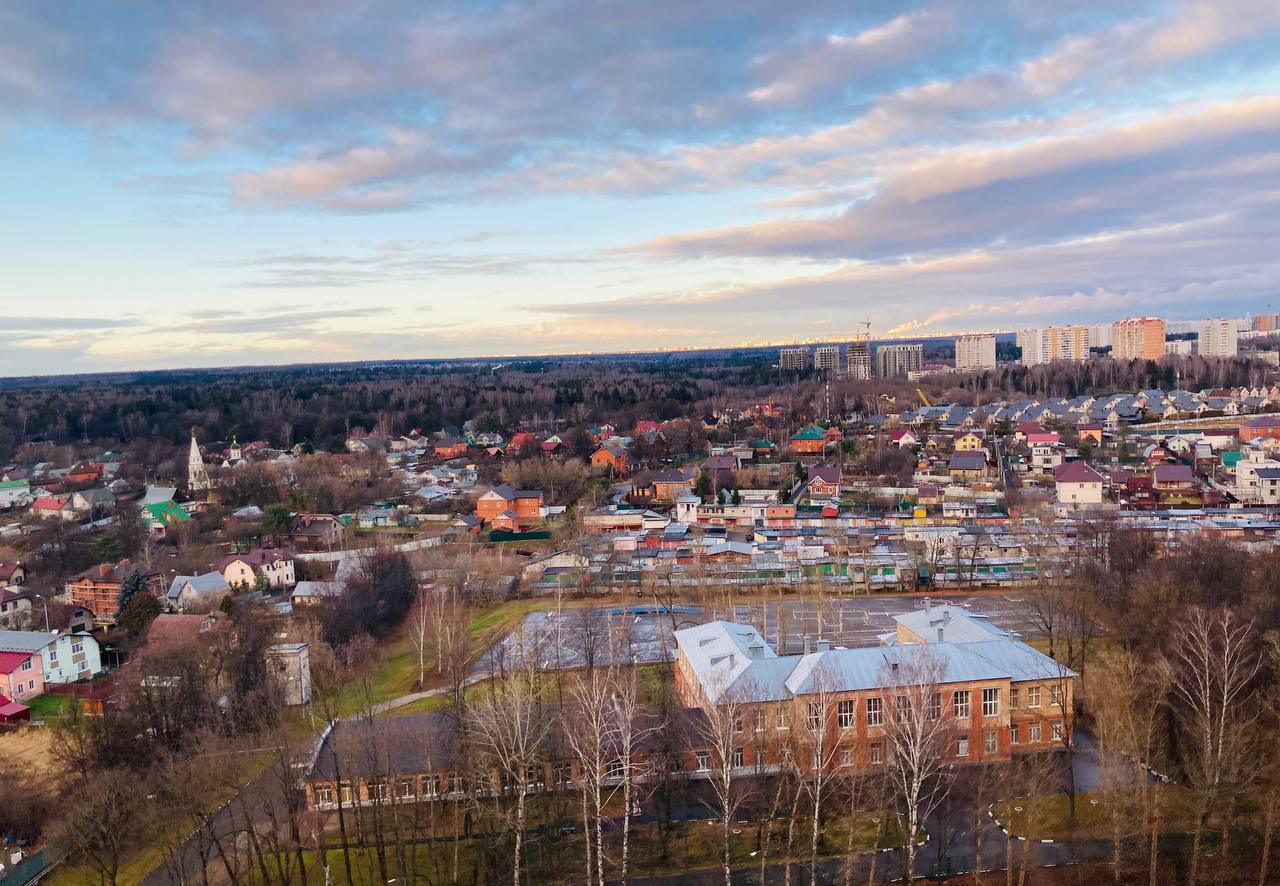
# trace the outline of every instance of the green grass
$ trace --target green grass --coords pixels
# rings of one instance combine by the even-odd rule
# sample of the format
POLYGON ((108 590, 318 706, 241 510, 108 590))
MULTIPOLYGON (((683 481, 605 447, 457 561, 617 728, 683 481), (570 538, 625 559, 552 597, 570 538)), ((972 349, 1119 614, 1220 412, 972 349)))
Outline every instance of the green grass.
POLYGON ((74 702, 72 697, 47 693, 29 701, 30 716, 33 720, 59 718, 66 716, 74 702))

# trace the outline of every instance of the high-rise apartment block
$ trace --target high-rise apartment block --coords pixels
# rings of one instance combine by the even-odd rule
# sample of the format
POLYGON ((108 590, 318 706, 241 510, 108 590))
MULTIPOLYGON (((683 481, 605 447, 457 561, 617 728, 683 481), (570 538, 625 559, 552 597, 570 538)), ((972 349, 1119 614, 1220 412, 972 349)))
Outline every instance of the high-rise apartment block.
POLYGON ((838 372, 840 368, 840 350, 837 345, 818 346, 814 352, 814 368, 821 371, 838 372))
POLYGON ((847 372, 849 378, 863 380, 871 378, 871 351, 869 341, 864 338, 849 343, 847 347, 847 372))
POLYGON ((993 334, 958 335, 955 341, 955 366, 958 371, 966 371, 995 369, 997 365, 996 358, 996 340, 993 334))
POLYGON ((877 373, 880 377, 891 377, 905 375, 909 372, 921 370, 923 363, 923 346, 919 344, 900 344, 898 345, 881 345, 877 347, 875 354, 877 373))
POLYGON ((1129 360, 1138 359, 1158 361, 1165 353, 1165 322, 1159 318, 1140 317, 1121 320, 1112 325, 1112 357, 1118 360, 1129 360))
POLYGON ((1037 365, 1059 360, 1083 361, 1088 359, 1093 342, 1092 327, 1080 325, 1048 327, 1023 330, 1017 334, 1018 344, 1022 351, 1021 361, 1025 365, 1037 365))
POLYGON ((1233 357, 1237 356, 1238 340, 1238 333, 1235 320, 1214 318, 1200 321, 1197 330, 1198 335, 1197 346, 1199 355, 1210 357, 1233 357))
POLYGON ((806 368, 808 360, 808 349, 804 347, 786 347, 779 350, 779 365, 782 370, 802 370, 806 368))

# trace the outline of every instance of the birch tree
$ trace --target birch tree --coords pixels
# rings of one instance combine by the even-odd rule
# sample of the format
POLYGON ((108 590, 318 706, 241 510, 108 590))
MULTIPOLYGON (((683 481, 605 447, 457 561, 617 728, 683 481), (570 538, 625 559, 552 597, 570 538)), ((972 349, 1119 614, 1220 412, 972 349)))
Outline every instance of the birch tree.
POLYGON ((713 695, 714 702, 704 706, 695 730, 695 753, 701 751, 707 754, 710 787, 717 805, 722 833, 722 864, 726 886, 732 886, 731 865, 731 833, 735 815, 744 798, 743 786, 738 773, 743 748, 741 743, 744 739, 742 719, 747 710, 745 702, 746 692, 737 686, 729 690, 713 695))
POLYGON ((944 698, 938 683, 945 664, 925 646, 919 646, 900 659, 884 666, 881 683, 892 700, 892 713, 886 716, 884 734, 888 752, 887 774, 905 808, 906 882, 913 882, 917 850, 915 839, 920 826, 942 803, 949 789, 946 760, 951 751, 956 732, 956 724, 949 698, 944 698))
POLYGON ((1239 775, 1247 729, 1256 719, 1259 712, 1250 695, 1250 685, 1261 668, 1261 660, 1254 648, 1252 622, 1243 622, 1228 609, 1210 611, 1196 606, 1184 617, 1175 641, 1173 693, 1183 711, 1187 746, 1184 764, 1189 779, 1197 793, 1199 802, 1193 834, 1191 866, 1188 883, 1198 883, 1201 842, 1205 825, 1239 775))
POLYGON ((520 631, 516 636, 512 667, 495 674, 491 681, 491 689, 468 708, 467 720, 474 742, 515 791, 513 867, 512 886, 520 886, 522 854, 526 819, 526 804, 530 770, 539 759, 542 746, 550 725, 541 700, 539 639, 520 631))

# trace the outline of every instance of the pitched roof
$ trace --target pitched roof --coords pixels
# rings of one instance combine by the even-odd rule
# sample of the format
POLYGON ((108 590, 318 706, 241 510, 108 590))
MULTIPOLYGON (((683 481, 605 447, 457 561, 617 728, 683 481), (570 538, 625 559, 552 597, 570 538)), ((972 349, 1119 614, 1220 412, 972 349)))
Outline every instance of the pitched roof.
POLYGON ((177 600, 185 587, 189 587, 199 597, 205 597, 218 593, 230 591, 222 572, 213 571, 199 575, 183 575, 175 576, 166 595, 169 600, 177 600))
POLYGON ((1076 460, 1067 462, 1056 467, 1054 471, 1055 483, 1100 483, 1104 481, 1101 474, 1086 462, 1082 460, 1076 460))
POLYGON ((824 465, 824 466, 813 468, 810 472, 809 483, 819 480, 827 484, 834 484, 838 485, 841 481, 842 477, 840 467, 833 465, 824 465))
POLYGON ((1153 469, 1154 483, 1196 483, 1195 474, 1189 466, 1181 464, 1161 465, 1153 469))
POLYGON ((987 466, 986 454, 977 450, 976 452, 956 452, 951 455, 949 462, 949 468, 955 470, 981 470, 987 466))
POLYGON ((33 653, 29 651, 16 652, 4 651, 0 651, 0 673, 8 674, 18 669, 25 662, 32 657, 33 653))

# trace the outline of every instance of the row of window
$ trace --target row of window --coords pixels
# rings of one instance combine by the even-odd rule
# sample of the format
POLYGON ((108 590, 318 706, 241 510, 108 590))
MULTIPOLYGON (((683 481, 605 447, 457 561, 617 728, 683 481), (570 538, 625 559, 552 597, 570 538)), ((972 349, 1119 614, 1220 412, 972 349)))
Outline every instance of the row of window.
MULTIPOLYGON (((952 691, 951 705, 953 717, 964 721, 972 716, 972 693, 969 689, 952 691)), ((837 702, 836 718, 839 729, 851 729, 855 725, 859 704, 857 700, 847 699, 837 702)), ((867 727, 879 727, 885 724, 884 699, 880 697, 870 697, 865 700, 865 718, 867 727)), ((981 711, 984 718, 1000 716, 1000 689, 986 688, 981 691, 981 711)), ((822 727, 823 709, 821 702, 810 702, 806 711, 806 727, 813 732, 822 727)), ((926 701, 928 718, 935 721, 941 717, 943 700, 942 693, 932 693, 926 701)), ((895 714, 904 719, 910 714, 912 701, 909 696, 896 696, 895 701, 895 714)), ((1028 708, 1041 708, 1041 686, 1026 687, 1028 708)), ((776 729, 790 728, 789 711, 784 705, 777 710, 776 729)), ((754 729, 758 732, 766 730, 766 714, 761 708, 754 712, 754 729)), ((1051 705, 1062 707, 1062 689, 1058 686, 1051 686, 1051 705)), ((1010 706, 1015 709, 1019 708, 1020 693, 1018 688, 1010 688, 1010 706)), ((743 726, 740 718, 735 724, 736 731, 742 731, 743 726)))

